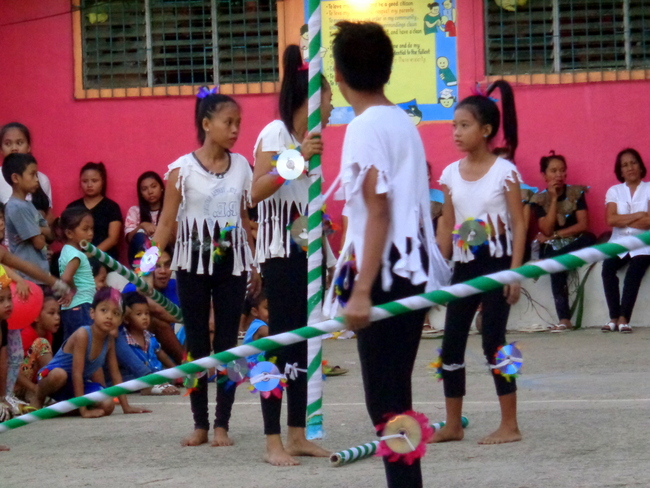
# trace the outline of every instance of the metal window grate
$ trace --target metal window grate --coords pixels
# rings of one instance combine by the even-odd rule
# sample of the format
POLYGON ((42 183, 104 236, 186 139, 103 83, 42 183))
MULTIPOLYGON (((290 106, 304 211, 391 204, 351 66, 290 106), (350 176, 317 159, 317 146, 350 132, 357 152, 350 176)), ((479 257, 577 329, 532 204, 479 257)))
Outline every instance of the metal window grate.
POLYGON ((81 0, 81 20, 83 89, 150 88, 164 86, 276 82, 279 78, 278 29, 276 2, 271 0, 81 0))
MULTIPOLYGON (((533 74, 573 73, 577 72, 644 69, 650 68, 650 0, 534 0, 511 2, 511 11, 501 7, 493 0, 485 0, 486 44, 486 74, 499 76, 533 74)), ((506 5, 506 0, 499 0, 500 4, 506 5)))

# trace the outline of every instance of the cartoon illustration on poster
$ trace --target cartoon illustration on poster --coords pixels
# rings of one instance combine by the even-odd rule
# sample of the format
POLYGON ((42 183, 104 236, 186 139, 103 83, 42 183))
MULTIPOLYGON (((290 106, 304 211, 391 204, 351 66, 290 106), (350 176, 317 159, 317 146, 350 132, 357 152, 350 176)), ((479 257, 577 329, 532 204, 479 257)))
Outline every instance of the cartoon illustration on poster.
POLYGON ((334 65, 331 47, 332 34, 336 29, 335 24, 342 20, 377 22, 384 27, 392 39, 395 53, 392 76, 386 90, 387 97, 405 110, 415 124, 434 121, 449 121, 453 119, 453 108, 458 99, 458 69, 456 40, 457 28, 457 15, 456 0, 447 0, 432 2, 421 0, 322 0, 323 72, 333 88, 333 109, 330 124, 348 124, 355 115, 337 89, 334 80, 334 65))

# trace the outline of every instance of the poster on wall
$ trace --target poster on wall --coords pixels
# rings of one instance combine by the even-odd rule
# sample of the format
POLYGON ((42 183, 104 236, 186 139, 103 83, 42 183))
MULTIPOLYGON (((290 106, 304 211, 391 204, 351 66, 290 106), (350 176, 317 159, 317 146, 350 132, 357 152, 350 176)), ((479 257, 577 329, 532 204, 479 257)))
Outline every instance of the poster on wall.
POLYGON ((343 20, 376 22, 382 25, 392 39, 395 55, 391 79, 386 88, 387 97, 406 111, 416 125, 425 122, 453 120, 453 109, 458 97, 458 69, 456 39, 456 27, 457 17, 456 0, 443 0, 434 2, 418 0, 321 0, 322 19, 323 67, 324 73, 333 88, 333 109, 330 124, 347 124, 353 119, 354 113, 337 89, 334 80, 334 63, 331 47, 333 34, 336 30, 336 23, 343 20))

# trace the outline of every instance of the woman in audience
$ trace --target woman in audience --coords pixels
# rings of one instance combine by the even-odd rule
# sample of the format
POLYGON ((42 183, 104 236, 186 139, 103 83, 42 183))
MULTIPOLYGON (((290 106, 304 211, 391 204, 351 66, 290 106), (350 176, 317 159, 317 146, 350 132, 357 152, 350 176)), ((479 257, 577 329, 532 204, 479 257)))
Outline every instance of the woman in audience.
MULTIPOLYGON (((587 205, 585 197, 588 186, 566 185, 567 171, 566 158, 551 151, 549 155, 541 158, 540 169, 548 188, 536 194, 530 199, 531 209, 537 215, 539 231, 535 239, 540 243, 540 258, 547 258, 573 251, 594 244, 595 238, 592 233, 587 232, 589 227, 587 205)), ((551 284, 559 323, 550 327, 551 332, 562 332, 572 329, 567 272, 551 274, 551 284)))
MULTIPOLYGON (((617 155, 614 172, 620 184, 612 186, 606 193, 606 223, 612 227, 611 241, 622 237, 639 234, 650 229, 650 219, 648 204, 650 197, 650 184, 641 180, 646 176, 646 169, 640 155, 636 150, 629 148, 623 150, 617 155)), ((604 260, 602 270, 603 285, 609 312, 609 321, 602 328, 602 332, 618 331, 625 333, 632 333, 630 321, 641 282, 650 264, 650 246, 620 254, 622 255, 604 260), (616 271, 629 264, 625 277, 622 296, 619 291, 619 280, 616 271)))

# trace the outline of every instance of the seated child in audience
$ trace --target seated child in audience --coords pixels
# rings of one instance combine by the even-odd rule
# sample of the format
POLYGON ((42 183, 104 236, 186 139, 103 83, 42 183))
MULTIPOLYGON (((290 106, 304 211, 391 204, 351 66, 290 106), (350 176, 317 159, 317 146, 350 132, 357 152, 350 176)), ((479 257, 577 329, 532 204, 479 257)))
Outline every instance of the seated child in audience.
MULTIPOLYGON (((4 400, 4 393, 6 389, 7 370, 8 366, 7 349, 7 337, 8 327, 7 320, 13 309, 11 291, 9 287, 11 280, 5 275, 0 277, 0 422, 3 422, 11 418, 11 408, 4 400)), ((0 451, 8 451, 10 447, 0 444, 0 451)))
MULTIPOLYGON (((123 295, 125 308, 124 327, 120 327, 120 334, 124 335, 127 343, 140 361, 154 372, 160 371, 166 368, 171 368, 176 365, 163 350, 154 336, 147 330, 150 324, 150 313, 147 298, 137 292, 130 292, 123 295)), ((180 395, 179 389, 168 383, 141 390, 141 395, 180 395)))
POLYGON ((24 356, 15 388, 15 394, 18 399, 31 403, 36 393, 38 371, 47 365, 53 357, 52 348, 53 334, 60 328, 60 306, 50 289, 45 289, 42 310, 35 322, 21 331, 24 356))
POLYGON ((97 290, 107 286, 107 282, 108 270, 107 266, 94 257, 89 260, 91 267, 96 289, 97 290))
MULTIPOLYGON (((47 397, 60 401, 102 390, 105 384, 103 370, 104 365, 107 365, 113 384, 120 384, 122 380, 115 353, 114 336, 122 320, 123 308, 120 292, 110 288, 103 288, 96 293, 90 310, 92 324, 81 327, 68 339, 46 367, 39 371, 39 381, 35 400, 32 406, 41 409, 47 397)), ((84 418, 96 418, 111 414, 116 406, 111 398, 97 403, 90 407, 79 407, 79 413, 84 418)), ((119 401, 125 414, 134 413, 146 413, 151 411, 129 405, 126 395, 119 395, 119 401)))
POLYGON ((136 254, 142 250, 144 245, 155 232, 160 216, 164 199, 165 188, 162 178, 155 171, 147 171, 139 176, 136 187, 138 196, 138 205, 133 206, 129 209, 125 220, 124 231, 127 243, 129 244, 128 255, 129 264, 132 265, 136 254))

